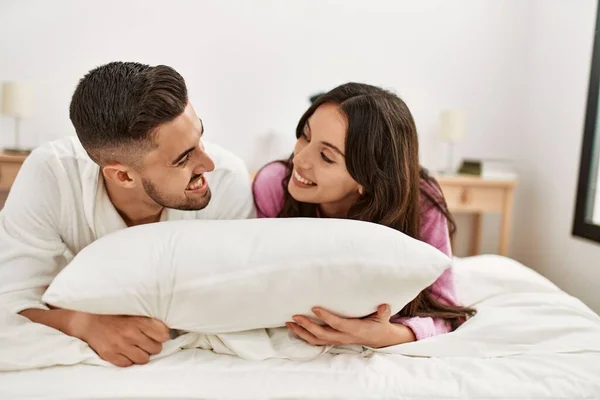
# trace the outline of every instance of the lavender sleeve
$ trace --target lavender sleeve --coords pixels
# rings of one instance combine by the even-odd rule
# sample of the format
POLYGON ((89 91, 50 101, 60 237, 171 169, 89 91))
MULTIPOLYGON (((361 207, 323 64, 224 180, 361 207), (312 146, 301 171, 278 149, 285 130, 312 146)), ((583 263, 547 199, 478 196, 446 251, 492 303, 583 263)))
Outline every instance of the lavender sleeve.
MULTIPOLYGON (((446 217, 441 211, 430 205, 427 210, 421 215, 421 231, 420 229, 421 240, 433 246, 450 257, 452 257, 450 241, 446 217)), ((420 340, 437 335, 450 332, 452 327, 445 319, 428 317, 424 318, 419 317, 405 318, 392 317, 392 322, 402 324, 410 328, 413 332, 417 340, 420 340)), ((452 268, 448 268, 428 289, 431 296, 442 303, 450 305, 457 305, 452 268)))
POLYGON ((252 190, 257 211, 257 218, 276 218, 283 207, 284 197, 284 189, 282 185, 286 172, 286 168, 282 163, 274 162, 261 169, 257 174, 254 179, 252 190))

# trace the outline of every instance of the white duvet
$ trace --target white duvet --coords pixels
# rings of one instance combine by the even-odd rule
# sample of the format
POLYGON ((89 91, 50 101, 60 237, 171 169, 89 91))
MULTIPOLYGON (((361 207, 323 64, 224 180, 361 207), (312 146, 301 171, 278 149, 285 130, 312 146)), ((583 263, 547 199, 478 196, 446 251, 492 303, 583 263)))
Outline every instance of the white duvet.
POLYGON ((575 298, 566 294, 535 272, 511 260, 497 256, 481 256, 455 260, 457 290, 461 301, 478 308, 478 314, 453 333, 376 351, 356 347, 338 348, 315 348, 288 336, 285 329, 260 330, 217 336, 185 334, 167 343, 163 352, 145 366, 136 366, 123 370, 105 364, 82 342, 18 316, 2 312, 0 319, 0 371, 0 398, 64 398, 171 398, 423 398, 600 398, 600 317, 575 298))

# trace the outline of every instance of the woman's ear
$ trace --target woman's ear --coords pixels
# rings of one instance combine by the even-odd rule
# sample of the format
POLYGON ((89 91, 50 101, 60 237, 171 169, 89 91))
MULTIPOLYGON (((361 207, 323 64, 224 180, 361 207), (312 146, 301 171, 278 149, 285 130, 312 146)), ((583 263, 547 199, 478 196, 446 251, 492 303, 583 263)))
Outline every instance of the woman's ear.
POLYGON ((358 191, 359 195, 362 195, 360 196, 364 195, 364 187, 361 185, 359 185, 358 191))

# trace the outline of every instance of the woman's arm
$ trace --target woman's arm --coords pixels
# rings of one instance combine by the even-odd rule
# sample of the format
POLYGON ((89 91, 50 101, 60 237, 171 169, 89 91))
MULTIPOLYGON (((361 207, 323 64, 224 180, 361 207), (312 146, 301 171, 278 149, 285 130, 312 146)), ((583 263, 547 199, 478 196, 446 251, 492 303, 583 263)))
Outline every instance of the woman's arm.
MULTIPOLYGON (((446 216, 439 209, 429 202, 424 207, 425 211, 421 214, 421 223, 420 236, 421 240, 431 245, 441 251, 449 257, 452 257, 451 245, 446 216)), ((413 332, 417 340, 420 340, 441 334, 450 332, 451 328, 450 324, 442 318, 421 317, 405 318, 394 316, 390 322, 401 324, 410 328, 413 332)), ((426 289, 432 297, 442 303, 450 305, 459 305, 456 299, 454 281, 452 268, 448 268, 430 287, 426 289)))

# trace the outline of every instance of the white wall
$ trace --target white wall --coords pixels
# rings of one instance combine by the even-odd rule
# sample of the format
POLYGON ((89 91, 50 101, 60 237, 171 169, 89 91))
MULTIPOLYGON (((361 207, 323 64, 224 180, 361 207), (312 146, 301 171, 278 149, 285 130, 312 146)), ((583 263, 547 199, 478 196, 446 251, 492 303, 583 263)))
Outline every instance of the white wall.
POLYGON ((595 310, 600 312, 600 299, 598 287, 600 280, 600 245, 572 237, 571 233, 578 175, 580 148, 582 141, 596 12, 596 0, 567 1, 557 0, 537 0, 531 3, 529 23, 530 30, 530 68, 527 80, 528 99, 521 117, 524 125, 520 127, 522 159, 521 187, 517 204, 516 227, 513 243, 513 256, 546 276, 568 292, 580 298, 595 310))
MULTIPOLYGON (((514 24, 522 14, 520 5, 500 0, 430 0, 424 1, 302 0, 285 2, 261 0, 169 1, 128 0, 88 1, 3 0, 0 4, 0 78, 32 81, 36 90, 35 117, 23 123, 24 142, 32 144, 73 133, 68 117, 69 99, 78 79, 92 67, 113 60, 131 60, 172 65, 186 77, 193 103, 206 124, 208 137, 230 148, 252 165, 256 138, 272 130, 282 136, 282 153, 290 153, 296 122, 308 105, 307 96, 349 80, 365 81, 395 89, 411 107, 420 130, 423 162, 432 169, 443 167, 446 159, 445 148, 435 137, 437 112, 444 107, 462 107, 468 113, 469 141, 457 148, 457 155, 510 157, 515 123, 504 116, 511 113, 514 90, 518 89, 522 66, 514 57, 515 45, 521 39, 520 24, 514 24)), ((12 124, 5 119, 0 126, 0 145, 10 144, 12 124)))
MULTIPOLYGON (((170 64, 186 77, 194 105, 205 122, 208 136, 242 156, 252 169, 257 164, 255 146, 263 133, 276 132, 282 143, 278 152, 290 152, 296 121, 308 105, 307 96, 348 80, 366 81, 395 89, 408 103, 415 116, 420 133, 422 162, 433 170, 445 166, 445 148, 434 135, 438 110, 447 107, 462 107, 467 114, 468 140, 457 147, 456 156, 513 158, 522 177, 517 194, 511 255, 541 272, 600 312, 600 300, 594 294, 600 278, 600 247, 570 236, 583 124, 595 10, 594 0, 452 0, 389 1, 333 0, 269 1, 265 0, 173 1, 128 0, 88 1, 1 0, 0 5, 0 80, 26 80, 36 85, 35 117, 23 123, 24 141, 31 145, 74 133, 68 119, 69 98, 78 79, 89 69, 114 59, 170 64)), ((498 219, 487 217, 483 251, 494 251, 498 219)), ((11 121, 0 119, 0 145, 10 145, 11 121)), ((459 218, 464 233, 466 218, 459 218)))

